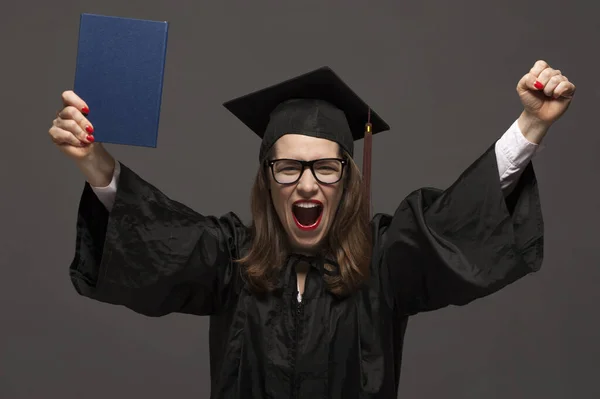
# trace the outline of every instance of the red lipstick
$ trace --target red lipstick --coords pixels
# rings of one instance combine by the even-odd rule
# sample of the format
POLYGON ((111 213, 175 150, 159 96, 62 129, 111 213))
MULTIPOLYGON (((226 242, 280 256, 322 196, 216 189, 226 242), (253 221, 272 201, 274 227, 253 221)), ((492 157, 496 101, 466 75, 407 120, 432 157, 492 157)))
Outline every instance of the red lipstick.
POLYGON ((298 228, 304 231, 311 231, 316 229, 319 225, 321 221, 323 213, 323 205, 321 201, 315 200, 299 200, 294 202, 292 208, 292 214, 295 222, 298 228), (319 214, 315 222, 309 225, 304 225, 298 220, 294 211, 294 207, 300 203, 311 203, 316 204, 319 209, 319 214))

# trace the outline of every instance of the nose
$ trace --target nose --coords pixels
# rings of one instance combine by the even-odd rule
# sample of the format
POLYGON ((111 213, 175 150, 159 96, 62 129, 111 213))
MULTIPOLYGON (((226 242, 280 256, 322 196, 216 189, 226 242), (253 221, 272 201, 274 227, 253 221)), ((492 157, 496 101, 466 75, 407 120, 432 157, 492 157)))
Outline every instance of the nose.
POLYGON ((297 189, 301 195, 306 196, 310 196, 318 191, 318 182, 317 182, 309 168, 305 168, 303 171, 301 176, 297 184, 297 189))

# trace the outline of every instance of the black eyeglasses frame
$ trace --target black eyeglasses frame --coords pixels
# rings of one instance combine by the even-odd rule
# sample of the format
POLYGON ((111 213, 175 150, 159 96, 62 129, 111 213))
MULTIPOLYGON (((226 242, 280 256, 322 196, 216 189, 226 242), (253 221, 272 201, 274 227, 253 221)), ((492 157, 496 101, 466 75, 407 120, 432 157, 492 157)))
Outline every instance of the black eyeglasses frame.
POLYGON ((332 185, 338 183, 343 178, 344 174, 344 170, 348 163, 347 159, 339 158, 325 158, 317 159, 309 161, 304 161, 295 159, 283 158, 278 159, 266 160, 266 164, 271 170, 272 175, 275 182, 281 185, 291 185, 295 184, 300 180, 303 175, 306 168, 310 169, 312 173, 314 178, 321 184, 326 185, 332 185), (292 182, 286 183, 280 183, 275 176, 274 167, 273 169, 274 164, 279 161, 291 161, 299 163, 302 167, 301 171, 297 179, 292 182), (323 161, 339 161, 341 164, 341 172, 338 180, 334 182, 322 182, 317 176, 314 170, 314 164, 323 161))

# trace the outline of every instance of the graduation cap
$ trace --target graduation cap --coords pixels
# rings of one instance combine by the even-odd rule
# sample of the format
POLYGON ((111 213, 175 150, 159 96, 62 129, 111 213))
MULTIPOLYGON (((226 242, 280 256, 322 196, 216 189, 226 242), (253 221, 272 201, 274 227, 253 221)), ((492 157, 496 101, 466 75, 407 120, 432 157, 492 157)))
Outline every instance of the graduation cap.
POLYGON ((224 103, 223 105, 262 139, 258 160, 262 163, 274 143, 285 134, 299 134, 332 140, 340 145, 350 156, 354 156, 354 141, 364 138, 363 169, 363 177, 368 196, 370 197, 371 135, 390 129, 389 125, 378 116, 330 67, 326 66, 224 103))

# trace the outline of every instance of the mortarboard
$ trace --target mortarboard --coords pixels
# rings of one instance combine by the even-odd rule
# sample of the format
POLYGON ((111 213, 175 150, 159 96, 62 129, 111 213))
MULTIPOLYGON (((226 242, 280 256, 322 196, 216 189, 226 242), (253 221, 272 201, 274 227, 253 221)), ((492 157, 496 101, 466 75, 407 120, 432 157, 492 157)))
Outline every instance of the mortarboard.
POLYGON ((354 156, 354 141, 364 138, 363 175, 368 195, 370 195, 371 136, 391 128, 329 67, 325 66, 282 82, 226 102, 222 104, 262 139, 259 155, 259 162, 264 161, 266 155, 274 143, 285 134, 299 134, 328 139, 338 143, 350 156, 354 156))

